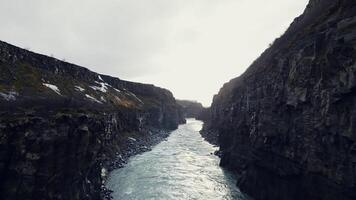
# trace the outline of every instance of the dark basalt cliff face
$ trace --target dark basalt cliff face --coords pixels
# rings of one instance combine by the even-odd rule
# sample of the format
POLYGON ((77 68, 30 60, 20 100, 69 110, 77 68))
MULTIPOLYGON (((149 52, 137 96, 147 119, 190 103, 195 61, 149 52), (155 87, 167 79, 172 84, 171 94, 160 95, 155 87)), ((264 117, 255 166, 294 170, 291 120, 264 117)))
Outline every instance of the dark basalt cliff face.
POLYGON ((211 109, 211 116, 203 129, 218 136, 222 155, 221 165, 229 168, 239 174, 238 186, 244 191, 256 199, 301 199, 326 200, 343 199, 347 200, 356 199, 356 69, 356 0, 312 0, 303 14, 294 21, 284 35, 280 38, 255 61, 243 75, 226 83, 214 99, 211 109))
POLYGON ((19 199, 23 200, 32 199, 61 199, 65 200, 78 199, 101 199, 102 183, 107 171, 115 167, 113 160, 134 154, 133 144, 152 144, 155 136, 160 137, 161 130, 171 130, 177 128, 178 124, 184 122, 180 107, 169 91, 154 86, 130 82, 92 72, 87 69, 18 48, 0 41, 0 199, 19 199))
POLYGON ((205 109, 202 104, 196 101, 184 100, 177 100, 177 102, 182 108, 182 112, 186 119, 187 118, 192 118, 201 119, 202 116, 205 109))

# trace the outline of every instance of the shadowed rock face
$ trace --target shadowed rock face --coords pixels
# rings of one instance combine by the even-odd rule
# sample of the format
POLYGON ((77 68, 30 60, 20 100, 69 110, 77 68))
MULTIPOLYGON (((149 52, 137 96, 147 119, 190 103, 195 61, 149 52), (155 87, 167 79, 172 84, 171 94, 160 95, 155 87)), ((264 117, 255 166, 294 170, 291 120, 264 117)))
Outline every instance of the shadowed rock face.
POLYGON ((92 72, 85 68, 77 66, 52 58, 27 51, 0 41, 0 199, 61 199, 65 200, 76 199, 100 199, 102 182, 104 177, 101 176, 103 171, 115 167, 112 161, 115 157, 135 154, 132 143, 150 144, 161 130, 171 130, 177 128, 178 124, 185 122, 179 106, 171 93, 167 90, 150 85, 129 82, 92 72))
POLYGON ((325 200, 344 199, 356 199, 356 90, 356 50, 356 1, 350 0, 315 0, 310 2, 304 13, 294 21, 284 35, 280 38, 255 61, 243 75, 226 83, 215 97, 210 111, 211 115, 204 128, 211 135, 218 136, 222 155, 221 165, 230 168, 240 175, 238 185, 242 190, 256 199, 321 199, 325 200))
POLYGON ((193 118, 200 119, 202 114, 205 109, 202 104, 196 101, 184 100, 177 100, 177 102, 182 108, 183 115, 187 118, 193 118))

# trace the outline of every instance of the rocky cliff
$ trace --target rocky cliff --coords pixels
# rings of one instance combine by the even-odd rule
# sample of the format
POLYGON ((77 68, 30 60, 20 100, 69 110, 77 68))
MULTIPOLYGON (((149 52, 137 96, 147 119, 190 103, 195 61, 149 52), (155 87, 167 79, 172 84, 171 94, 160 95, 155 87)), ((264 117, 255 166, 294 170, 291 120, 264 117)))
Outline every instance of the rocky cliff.
POLYGON ((205 126, 204 130, 218 137, 222 154, 221 165, 229 168, 239 175, 238 185, 242 190, 256 199, 292 199, 332 200, 341 199, 350 200, 356 198, 356 77, 356 0, 311 0, 303 14, 294 21, 284 35, 276 40, 247 70, 243 75, 226 83, 214 99, 211 109, 211 115, 205 126))
POLYGON ((162 130, 171 130, 177 128, 178 124, 184 122, 180 108, 170 91, 155 86, 130 82, 92 72, 87 69, 49 57, 33 53, 0 41, 0 199, 26 199, 54 199, 58 200, 85 199, 91 200, 102 198, 102 184, 108 169, 115 167, 115 159, 122 159, 135 153, 135 148, 141 147, 148 148, 143 145, 139 146, 134 144, 150 144, 155 141, 154 137, 161 137, 162 130))
POLYGON ((182 108, 182 112, 186 119, 187 118, 193 118, 200 119, 203 112, 205 108, 204 108, 202 104, 196 101, 186 100, 177 100, 177 102, 182 108))

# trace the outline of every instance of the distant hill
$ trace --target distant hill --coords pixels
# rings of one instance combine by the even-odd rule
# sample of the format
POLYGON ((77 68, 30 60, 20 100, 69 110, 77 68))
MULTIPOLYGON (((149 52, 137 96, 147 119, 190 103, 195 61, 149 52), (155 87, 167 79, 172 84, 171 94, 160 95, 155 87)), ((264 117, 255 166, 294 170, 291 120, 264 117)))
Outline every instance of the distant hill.
POLYGON ((194 118, 198 119, 201 118, 202 113, 204 110, 205 109, 202 104, 196 101, 186 100, 177 100, 177 102, 182 108, 182 110, 184 117, 189 118, 194 118))

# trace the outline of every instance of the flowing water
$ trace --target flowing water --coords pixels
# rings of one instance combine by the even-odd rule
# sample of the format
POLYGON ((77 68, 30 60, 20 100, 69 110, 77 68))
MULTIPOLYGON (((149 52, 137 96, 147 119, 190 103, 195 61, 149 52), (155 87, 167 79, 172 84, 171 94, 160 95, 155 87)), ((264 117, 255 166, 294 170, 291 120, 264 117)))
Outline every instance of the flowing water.
POLYGON ((219 167, 219 158, 211 154, 217 149, 204 140, 199 133, 203 123, 192 119, 188 119, 186 124, 182 125, 170 135, 167 139, 156 146, 151 151, 132 157, 124 168, 115 170, 111 173, 106 186, 113 191, 114 200, 144 200, 148 199, 157 200, 226 200, 235 199, 242 200, 246 199, 235 185, 236 181, 233 175, 219 167))

